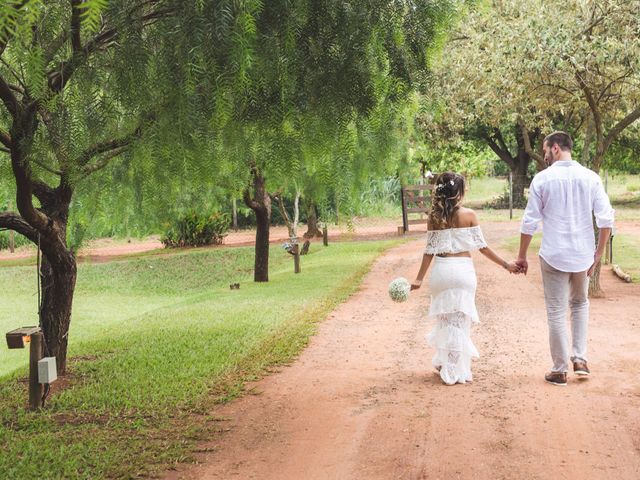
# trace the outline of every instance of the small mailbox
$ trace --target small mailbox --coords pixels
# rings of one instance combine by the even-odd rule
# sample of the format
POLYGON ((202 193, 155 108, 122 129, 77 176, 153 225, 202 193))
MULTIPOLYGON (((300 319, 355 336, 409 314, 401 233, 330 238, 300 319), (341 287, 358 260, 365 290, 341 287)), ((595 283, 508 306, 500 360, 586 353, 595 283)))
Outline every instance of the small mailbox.
POLYGON ((6 335, 7 344, 9 349, 18 349, 25 348, 31 341, 31 337, 32 335, 41 331, 40 327, 34 326, 29 327, 24 327, 8 332, 6 335))
POLYGON ((54 382, 57 378, 56 357, 45 357, 38 361, 38 382, 41 384, 50 384, 54 382))

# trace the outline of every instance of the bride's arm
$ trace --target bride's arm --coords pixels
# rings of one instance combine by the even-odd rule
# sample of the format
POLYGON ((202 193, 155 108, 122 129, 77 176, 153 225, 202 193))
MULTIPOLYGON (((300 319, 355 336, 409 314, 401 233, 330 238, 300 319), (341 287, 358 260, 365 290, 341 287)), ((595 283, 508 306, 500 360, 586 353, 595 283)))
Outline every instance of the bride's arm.
POLYGON ((416 278, 411 285, 411 290, 419 289, 427 272, 431 262, 433 258, 433 254, 424 254, 422 260, 420 268, 416 278))

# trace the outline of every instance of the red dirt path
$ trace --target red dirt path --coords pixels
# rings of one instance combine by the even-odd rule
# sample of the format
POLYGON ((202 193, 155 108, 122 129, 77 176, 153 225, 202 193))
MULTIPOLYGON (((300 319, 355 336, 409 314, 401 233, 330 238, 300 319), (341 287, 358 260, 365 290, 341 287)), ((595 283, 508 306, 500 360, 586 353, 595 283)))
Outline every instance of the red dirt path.
MULTIPOLYGON (((511 276, 479 255, 474 256, 479 282, 477 301, 482 323, 471 334, 482 357, 473 363, 474 381, 471 385, 444 386, 429 365, 432 352, 423 341, 430 326, 424 317, 429 303, 427 287, 415 292, 406 304, 393 304, 386 295, 387 282, 400 275, 412 279, 418 268, 423 243, 420 239, 395 248, 377 260, 358 292, 329 315, 298 359, 290 366, 246 387, 252 394, 211 410, 220 420, 220 432, 200 447, 200 464, 168 473, 166 479, 279 479, 302 480, 325 479, 603 479, 630 480, 640 478, 640 336, 639 285, 621 283, 606 266, 601 277, 607 298, 593 300, 589 340, 592 377, 579 382, 572 375, 568 387, 555 387, 544 383, 543 376, 550 363, 540 274, 536 256, 531 254, 529 276, 511 276)), ((495 223, 483 225, 490 244, 498 246, 502 238, 517 234, 517 224, 495 223)))

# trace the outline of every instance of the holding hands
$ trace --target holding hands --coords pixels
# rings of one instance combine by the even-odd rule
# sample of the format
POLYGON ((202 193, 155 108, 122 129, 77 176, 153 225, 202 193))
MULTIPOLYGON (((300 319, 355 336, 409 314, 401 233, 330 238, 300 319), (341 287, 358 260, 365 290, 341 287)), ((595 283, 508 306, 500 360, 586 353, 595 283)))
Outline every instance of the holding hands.
POLYGON ((528 269, 528 263, 525 257, 520 257, 514 262, 518 269, 519 269, 517 273, 522 273, 526 276, 528 269))
POLYGON ((523 273, 523 271, 521 267, 516 263, 518 262, 505 262, 505 264, 504 268, 510 272, 512 274, 518 274, 523 273))

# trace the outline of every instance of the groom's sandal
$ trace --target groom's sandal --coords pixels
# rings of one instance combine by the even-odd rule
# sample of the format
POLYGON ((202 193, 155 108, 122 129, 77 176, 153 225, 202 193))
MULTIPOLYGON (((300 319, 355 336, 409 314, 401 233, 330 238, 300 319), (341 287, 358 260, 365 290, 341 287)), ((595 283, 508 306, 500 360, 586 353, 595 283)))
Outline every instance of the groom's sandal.
POLYGON ((585 377, 590 375, 590 371, 587 365, 587 362, 583 360, 575 360, 573 363, 573 369, 575 374, 579 376, 585 377))
POLYGON ((567 386, 567 376, 566 372, 550 372, 545 375, 545 379, 547 382, 557 386, 567 386))

